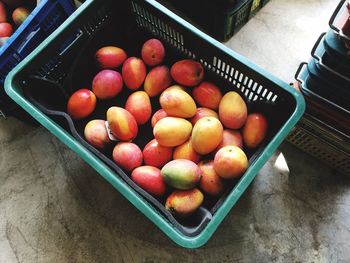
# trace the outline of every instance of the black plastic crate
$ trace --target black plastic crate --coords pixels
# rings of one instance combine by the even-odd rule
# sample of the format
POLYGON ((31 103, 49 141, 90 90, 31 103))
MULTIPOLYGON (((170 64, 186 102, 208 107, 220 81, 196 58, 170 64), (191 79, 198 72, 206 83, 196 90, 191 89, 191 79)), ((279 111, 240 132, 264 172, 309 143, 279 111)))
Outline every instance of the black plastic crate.
POLYGON ((162 4, 173 11, 186 20, 187 20, 213 37, 220 41, 226 41, 234 35, 249 19, 251 17, 253 2, 258 0, 239 0, 230 5, 224 5, 213 2, 215 1, 201 0, 194 0, 190 1, 182 0, 157 0, 162 4))

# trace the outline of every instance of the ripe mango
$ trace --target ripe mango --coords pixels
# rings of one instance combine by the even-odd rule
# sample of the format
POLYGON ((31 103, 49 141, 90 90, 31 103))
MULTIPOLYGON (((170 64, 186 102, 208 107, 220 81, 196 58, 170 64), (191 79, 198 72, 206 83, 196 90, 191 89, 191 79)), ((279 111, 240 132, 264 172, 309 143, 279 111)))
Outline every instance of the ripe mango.
POLYGON ((173 214, 178 217, 186 217, 190 215, 196 211, 201 205, 203 203, 204 197, 200 190, 196 188, 195 188, 191 190, 181 191, 175 191, 167 198, 165 206, 167 210, 168 210, 173 214))
POLYGON ((214 84, 210 82, 204 81, 200 84, 200 85, 194 88, 192 93, 195 100, 200 106, 211 109, 216 110, 218 109, 219 105, 220 102, 222 98, 222 94, 219 88, 214 84))
POLYGON ((120 107, 110 107, 107 112, 107 119, 109 127, 114 136, 118 138, 119 140, 124 141, 128 141, 133 139, 137 136, 138 130, 138 126, 136 121, 133 115, 126 110, 120 107))
POLYGON ((189 160, 181 159, 173 160, 168 163, 161 169, 161 173, 166 183, 171 186, 177 189, 184 190, 191 189, 195 187, 199 183, 201 176, 201 171, 197 165, 193 162, 189 160))
POLYGON ((122 68, 122 76, 125 84, 129 89, 134 90, 138 89, 143 83, 145 79, 146 75, 146 67, 144 63, 141 59, 134 57, 130 57, 124 61, 122 68))
POLYGON ((142 91, 137 91, 133 93, 128 97, 128 98, 125 105, 125 109, 131 113, 135 118, 138 124, 138 125, 142 125, 146 123, 150 118, 152 113, 152 108, 150 99, 146 92, 142 91))
POLYGON ((170 116, 176 117, 189 118, 193 117, 196 113, 196 105, 192 97, 179 86, 175 85, 168 88, 161 94, 159 99, 162 109, 170 116))
POLYGON ((192 124, 188 121, 184 119, 180 118, 172 117, 165 117, 157 122, 154 127, 153 132, 154 136, 160 145, 168 147, 172 147, 180 145, 188 140, 191 134, 192 128, 192 124))
POLYGON ((195 151, 200 154, 204 155, 209 153, 216 149, 222 140, 223 136, 223 127, 221 123, 217 118, 213 117, 204 117, 197 121, 193 128, 191 139, 192 144, 195 151))
POLYGON ((201 157, 194 149, 190 140, 189 140, 183 144, 176 147, 173 154, 173 159, 185 159, 195 162, 193 163, 197 163, 200 161, 201 157))
POLYGON ((157 96, 167 88, 171 85, 172 79, 169 70, 167 66, 158 66, 150 70, 145 79, 144 85, 144 89, 150 97, 154 97, 157 96))
POLYGON ((263 114, 259 113, 253 113, 248 115, 247 119, 242 131, 244 143, 245 144, 247 148, 255 148, 260 145, 260 144, 264 139, 265 138, 268 126, 266 117, 263 114))
POLYGON ((204 75, 204 69, 200 63, 196 61, 190 59, 187 59, 179 61, 172 65, 171 70, 170 70, 172 78, 178 83, 185 86, 195 86, 199 84, 203 79, 204 75))
POLYGON ((203 161, 198 164, 198 165, 202 172, 202 176, 199 184, 204 193, 214 196, 219 196, 223 191, 225 187, 223 180, 216 172, 214 168, 214 164, 213 160, 206 160, 208 161, 203 161))
POLYGON ((232 91, 230 91, 225 94, 222 98, 219 105, 219 118, 222 123, 226 128, 235 129, 240 129, 244 124, 246 120, 247 116, 247 107, 245 102, 241 96, 236 92, 232 91))

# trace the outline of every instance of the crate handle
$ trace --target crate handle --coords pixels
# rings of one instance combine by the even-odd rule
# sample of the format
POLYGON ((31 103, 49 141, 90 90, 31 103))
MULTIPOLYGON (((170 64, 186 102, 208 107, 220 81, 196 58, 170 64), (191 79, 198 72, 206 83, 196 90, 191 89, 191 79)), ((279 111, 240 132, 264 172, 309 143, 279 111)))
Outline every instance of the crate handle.
POLYGON ((337 16, 340 10, 346 1, 347 0, 341 0, 338 5, 331 17, 329 21, 329 25, 330 27, 336 34, 345 39, 348 41, 350 41, 350 37, 345 34, 344 34, 343 30, 338 28, 334 26, 335 19, 337 16))
POLYGON ((304 84, 304 81, 299 77, 300 75, 301 70, 308 64, 306 62, 302 62, 299 66, 295 74, 295 79, 302 84, 304 84))
POLYGON ((316 51, 321 41, 325 35, 327 33, 322 33, 318 38, 316 42, 311 51, 311 56, 317 60, 320 60, 320 57, 315 54, 316 51))
POLYGON ((29 44, 34 42, 33 41, 34 39, 35 41, 36 37, 38 42, 43 37, 39 37, 41 36, 41 28, 39 27, 33 31, 28 35, 26 39, 18 49, 17 53, 22 57, 24 57, 29 54, 31 50, 29 50, 30 48, 29 44))
POLYGON ((80 28, 78 32, 79 33, 76 33, 73 40, 59 52, 59 56, 63 56, 74 46, 79 42, 83 35, 84 35, 82 30, 80 28))

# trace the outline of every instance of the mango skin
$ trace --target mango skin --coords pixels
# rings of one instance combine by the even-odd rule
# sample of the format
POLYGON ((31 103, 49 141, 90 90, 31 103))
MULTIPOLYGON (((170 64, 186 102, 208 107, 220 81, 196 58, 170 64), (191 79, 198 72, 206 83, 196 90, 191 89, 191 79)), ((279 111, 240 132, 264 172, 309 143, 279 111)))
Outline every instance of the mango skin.
POLYGON ((201 177, 201 171, 197 165, 193 162, 189 160, 181 159, 173 160, 168 163, 161 169, 161 173, 166 183, 174 188, 182 190, 186 190, 194 188, 199 182, 201 177))
POLYGON ((127 141, 132 140, 137 136, 138 130, 138 126, 136 121, 133 115, 126 110, 120 107, 112 107, 108 109, 107 114, 107 120, 111 131, 115 137, 122 141, 127 141))
POLYGON ((191 139, 192 145, 196 152, 203 155, 208 154, 214 150, 215 150, 222 140, 223 136, 223 127, 221 123, 217 118, 213 117, 204 117, 197 121, 193 128, 191 139))
POLYGON ((153 134, 156 139, 160 145, 168 147, 172 147, 177 146, 182 144, 188 140, 191 134, 192 128, 192 124, 188 121, 184 119, 180 118, 172 117, 165 117, 157 122, 153 129, 153 134))
POLYGON ((123 64, 123 62, 127 59, 127 55, 125 51, 122 49, 118 47, 112 46, 107 46, 103 47, 98 50, 97 51, 95 55, 95 59, 98 65, 101 69, 114 69, 118 67, 123 64))
POLYGON ((155 167, 149 166, 141 166, 134 169, 131 174, 131 179, 139 186, 147 192, 154 196, 158 197, 163 195, 166 191, 167 187, 162 177, 159 169, 155 167))
POLYGON ((141 51, 141 56, 144 62, 149 66, 154 66, 160 64, 164 60, 165 54, 165 49, 162 43, 162 42, 157 39, 153 38, 146 41, 143 45, 141 51))
POLYGON ((170 87, 163 91, 159 98, 160 104, 162 108, 169 116, 187 118, 193 117, 196 113, 196 105, 192 97, 179 86, 175 85, 170 87))
POLYGON ((259 146, 266 136, 268 125, 266 117, 263 114, 259 113, 252 113, 248 115, 247 119, 242 131, 244 143, 247 148, 255 148, 259 146))
POLYGON ((114 98, 115 97, 122 91, 123 86, 123 82, 122 77, 120 73, 116 71, 107 69, 105 69, 101 71, 94 77, 92 84, 92 89, 97 98, 101 99, 101 100, 114 98))
POLYGON ((105 126, 105 120, 96 119, 92 120, 87 123, 84 129, 84 136, 87 141, 92 145, 97 148, 102 149, 106 147, 110 142, 110 139, 109 139, 107 130, 105 126))
POLYGON ((140 88, 144 81, 146 76, 146 67, 144 63, 141 59, 134 57, 130 57, 123 63, 122 70, 122 76, 125 84, 129 89, 134 90, 140 88))
POLYGON ((161 168, 172 159, 173 152, 173 148, 161 146, 157 141, 156 139, 153 139, 144 147, 143 152, 144 163, 147 165, 159 168, 161 168))
POLYGON ((225 146, 230 146, 228 145, 236 146, 242 149, 243 149, 243 139, 241 134, 239 130, 236 130, 224 129, 223 134, 223 138, 221 142, 217 147, 215 151, 213 152, 213 156, 215 156, 216 152, 225 146))
POLYGON ((217 110, 219 106, 219 104, 222 98, 222 94, 219 88, 214 84, 210 82, 204 81, 203 81, 200 85, 194 88, 192 93, 195 100, 198 104, 202 107, 208 108, 213 110, 217 110))
POLYGON ((172 79, 170 75, 169 68, 166 66, 158 66, 150 70, 145 79, 144 85, 144 89, 150 97, 154 97, 157 96, 172 84, 172 79))
POLYGON ((160 109, 156 111, 153 115, 151 119, 151 124, 153 129, 155 125, 160 119, 166 118, 164 117, 168 117, 167 113, 162 109, 160 109))
POLYGON ((241 96, 236 92, 232 91, 230 91, 225 94, 221 100, 219 106, 219 118, 222 123, 226 128, 233 129, 240 129, 244 124, 246 120, 247 116, 247 107, 245 102, 241 96))
POLYGON ((220 119, 219 118, 218 114, 214 111, 208 108, 200 107, 198 108, 197 109, 196 114, 192 117, 190 121, 191 121, 192 125, 195 125, 198 120, 204 117, 214 117, 218 119, 220 119))
POLYGON ((195 86, 197 85, 203 80, 204 76, 204 69, 202 65, 198 62, 190 59, 185 59, 177 62, 172 65, 170 72, 173 79, 178 83, 184 86, 195 86))
POLYGON ((186 217, 189 216, 195 212, 202 204, 204 200, 204 197, 201 191, 196 188, 194 188, 194 189, 182 191, 175 191, 171 194, 169 196, 166 200, 166 204, 165 205, 166 209, 172 213, 174 215, 180 218, 186 217))
POLYGON ((176 147, 173 154, 173 158, 174 160, 179 159, 185 159, 195 162, 193 163, 197 163, 200 161, 201 157, 194 149, 190 140, 189 140, 183 144, 176 147))
POLYGON ((131 113, 135 118, 138 125, 142 125, 146 123, 150 118, 152 113, 152 108, 150 99, 147 93, 143 91, 137 91, 133 93, 128 97, 128 98, 125 105, 125 109, 131 113))
POLYGON ((216 172, 214 168, 214 164, 213 160, 208 161, 207 159, 207 161, 203 161, 198 164, 198 165, 202 172, 202 176, 199 184, 204 193, 205 193, 212 196, 218 196, 222 194, 225 187, 224 183, 222 179, 216 172))
POLYGON ((71 118, 74 119, 82 119, 88 116, 95 110, 96 104, 96 97, 94 93, 88 89, 80 89, 78 90, 72 94, 68 101, 67 106, 67 111, 71 118))

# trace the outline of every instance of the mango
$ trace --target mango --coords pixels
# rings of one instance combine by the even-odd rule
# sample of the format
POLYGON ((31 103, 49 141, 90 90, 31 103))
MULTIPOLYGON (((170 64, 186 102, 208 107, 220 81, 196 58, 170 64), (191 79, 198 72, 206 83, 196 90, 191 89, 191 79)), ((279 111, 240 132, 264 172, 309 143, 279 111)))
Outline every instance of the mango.
POLYGON ((223 128, 221 122, 217 118, 213 117, 204 117, 197 121, 193 128, 191 139, 192 144, 195 151, 200 154, 204 155, 209 153, 216 149, 222 140, 223 136, 223 128))
POLYGON ((245 102, 241 96, 236 92, 232 91, 230 91, 225 94, 221 100, 219 106, 219 118, 222 123, 226 128, 233 129, 240 129, 244 124, 246 120, 247 116, 247 107, 245 102))
POLYGON ((200 106, 214 110, 218 110, 219 104, 222 98, 222 94, 219 88, 214 84, 210 82, 204 81, 200 84, 200 85, 194 88, 192 93, 195 100, 200 106))
POLYGON ((141 51, 141 56, 144 62, 149 66, 154 66, 159 64, 163 62, 165 55, 165 49, 162 43, 162 42, 157 39, 153 38, 146 41, 143 45, 141 51))
POLYGON ((2 22, 1 24, 0 22, 0 37, 2 38, 6 37, 10 37, 11 36, 13 32, 13 28, 12 25, 6 22, 2 22))
POLYGON ((186 59, 177 62, 172 65, 170 72, 173 79, 178 83, 184 86, 195 86, 197 85, 203 80, 204 76, 204 69, 202 65, 198 62, 190 59, 186 59))
POLYGON ((141 166, 134 169, 131 174, 131 179, 139 186, 147 192, 152 195, 156 197, 159 197, 165 194, 167 187, 159 169, 155 167, 149 166, 141 166))
POLYGON ((197 108, 196 113, 191 119, 190 122, 191 120, 192 125, 195 125, 198 120, 204 117, 214 117, 218 119, 220 119, 219 118, 218 114, 214 111, 208 108, 207 108, 199 107, 201 108, 197 108))
POLYGON ((268 125, 266 117, 263 114, 259 113, 252 113, 248 115, 247 119, 242 131, 244 144, 248 148, 255 148, 259 146, 266 136, 268 125))
POLYGON ((146 67, 144 63, 141 59, 134 57, 130 57, 123 63, 122 70, 122 76, 125 84, 129 89, 134 90, 140 88, 144 81, 146 76, 146 67))
POLYGON ((97 98, 101 99, 101 100, 114 98, 116 96, 122 91, 123 83, 122 77, 120 73, 116 71, 107 69, 100 71, 94 78, 92 84, 92 89, 97 98))
POLYGON ((101 48, 97 51, 95 55, 95 59, 98 65, 101 69, 115 69, 124 63, 124 62, 127 58, 127 56, 126 52, 122 49, 118 47, 114 46, 106 46, 101 48))
POLYGON ((107 112, 107 122, 108 120, 109 127, 113 135, 117 138, 122 141, 128 141, 133 139, 137 136, 138 130, 138 126, 136 121, 134 117, 131 113, 124 109, 120 107, 110 107, 107 112))
POLYGON ((7 14, 6 7, 1 1, 0 4, 0 23, 6 22, 7 20, 7 14))
POLYGON ((151 119, 151 124, 153 129, 155 125, 160 119, 161 119, 169 116, 167 114, 163 109, 160 109, 154 113, 151 119))
POLYGON ((194 149, 190 140, 189 140, 183 144, 176 147, 173 154, 173 159, 185 159, 195 162, 193 163, 197 163, 200 161, 201 157, 194 149))
POLYGON ((191 134, 192 128, 192 124, 188 121, 184 119, 180 118, 172 117, 165 117, 157 122, 153 129, 153 134, 156 139, 160 145, 167 147, 172 147, 180 145, 188 140, 191 134))
POLYGON ((105 122, 104 120, 94 119, 96 120, 92 120, 87 123, 84 129, 84 136, 87 141, 96 148, 103 149, 110 143, 110 141, 107 130, 105 126, 105 122))
POLYGON ((146 92, 142 91, 137 91, 133 93, 128 97, 128 98, 125 105, 125 109, 131 113, 135 118, 138 125, 142 125, 146 123, 150 118, 152 113, 152 108, 150 99, 146 92))
POLYGON ((79 89, 71 95, 68 101, 67 106, 67 111, 69 115, 70 115, 72 119, 82 119, 90 115, 94 110, 96 106, 96 97, 94 93, 88 89, 79 89))
POLYGON ((12 15, 12 19, 16 26, 20 26, 27 18, 29 15, 31 11, 27 8, 23 7, 18 7, 13 11, 12 15))
POLYGON ((216 172, 214 168, 214 164, 213 160, 206 160, 208 161, 203 161, 198 164, 199 168, 201 169, 202 175, 201 179, 199 184, 204 193, 205 193, 212 196, 218 196, 222 194, 225 187, 223 180, 216 172))
POLYGON ((161 93, 159 101, 162 108, 169 116, 187 118, 193 117, 196 113, 196 105, 192 97, 179 86, 175 85, 168 88, 161 93))
POLYGON ((171 194, 170 194, 166 200, 165 206, 167 210, 168 210, 174 215, 181 218, 189 216, 195 212, 202 204, 204 199, 204 197, 201 191, 196 188, 194 188, 194 189, 182 191, 175 191, 171 194))
POLYGON ((243 139, 241 134, 240 131, 236 130, 224 129, 223 134, 223 138, 221 142, 217 147, 215 151, 213 152, 213 156, 215 156, 216 152, 225 146, 230 146, 228 145, 236 146, 242 149, 243 147, 243 139))
POLYGON ((236 146, 225 146, 218 151, 215 156, 214 161, 214 168, 219 176, 225 179, 235 179, 241 177, 244 173, 248 167, 248 160, 246 155, 243 150, 236 146))
POLYGON ((141 166, 143 161, 143 157, 142 153, 140 149, 136 144, 128 142, 121 142, 115 145, 112 153, 112 157, 115 163, 119 165, 120 167, 129 172, 136 168, 137 167, 141 166))
POLYGON ((144 89, 150 97, 153 97, 157 96, 167 88, 171 85, 172 79, 170 75, 169 68, 166 66, 158 66, 150 70, 145 79, 144 85, 144 89))
POLYGON ((195 187, 199 183, 201 176, 201 171, 197 165, 193 162, 189 160, 181 159, 173 160, 168 163, 161 169, 161 173, 166 183, 171 186, 177 189, 184 190, 191 189, 195 187))
POLYGON ((151 166, 158 167, 156 168, 161 168, 172 159, 173 152, 173 148, 171 147, 165 147, 160 145, 156 139, 154 139, 147 143, 143 150, 143 155, 145 164, 151 166))

